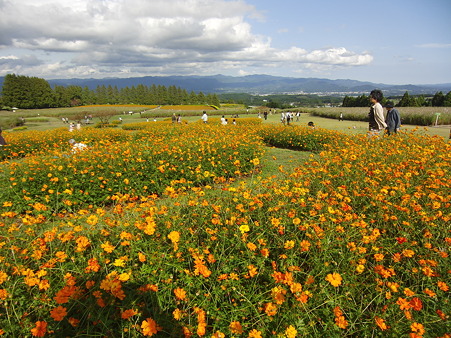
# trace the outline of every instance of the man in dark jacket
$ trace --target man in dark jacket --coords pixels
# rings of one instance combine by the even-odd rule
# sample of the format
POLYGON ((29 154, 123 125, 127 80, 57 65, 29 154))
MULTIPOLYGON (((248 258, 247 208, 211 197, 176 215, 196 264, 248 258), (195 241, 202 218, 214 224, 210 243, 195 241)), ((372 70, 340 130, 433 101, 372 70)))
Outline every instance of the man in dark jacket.
POLYGON ((387 110, 386 120, 385 121, 387 125, 387 134, 390 135, 397 132, 399 129, 401 125, 401 120, 399 111, 395 108, 394 109, 393 103, 389 102, 384 106, 387 110))

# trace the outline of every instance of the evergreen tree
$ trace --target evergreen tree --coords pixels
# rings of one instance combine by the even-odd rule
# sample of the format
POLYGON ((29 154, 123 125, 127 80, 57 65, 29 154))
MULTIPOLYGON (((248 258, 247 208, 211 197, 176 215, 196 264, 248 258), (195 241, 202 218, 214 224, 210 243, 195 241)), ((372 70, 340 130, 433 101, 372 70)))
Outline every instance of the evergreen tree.
POLYGON ((440 91, 436 93, 432 99, 432 106, 439 107, 444 106, 445 100, 445 95, 440 91))
POLYGON ((4 79, 2 90, 3 101, 6 106, 30 109, 53 107, 55 103, 53 91, 47 81, 36 77, 18 76, 14 74, 7 74, 4 79))
POLYGON ((445 97, 444 104, 445 107, 451 107, 451 91, 447 93, 445 97))
POLYGON ((107 90, 105 86, 105 85, 100 86, 99 84, 96 88, 96 98, 97 104, 107 104, 108 102, 107 90))
POLYGON ((410 94, 406 91, 401 99, 397 105, 399 107, 414 107, 418 106, 418 104, 416 98, 409 95, 410 94))

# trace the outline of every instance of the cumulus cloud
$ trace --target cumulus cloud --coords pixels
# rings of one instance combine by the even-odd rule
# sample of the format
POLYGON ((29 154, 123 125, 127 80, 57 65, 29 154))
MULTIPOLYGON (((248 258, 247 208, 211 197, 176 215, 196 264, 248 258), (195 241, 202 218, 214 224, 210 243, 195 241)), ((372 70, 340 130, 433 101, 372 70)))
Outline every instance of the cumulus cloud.
POLYGON ((154 74, 195 74, 220 73, 225 70, 236 69, 237 73, 251 68, 276 67, 281 64, 294 66, 313 64, 339 66, 358 66, 372 62, 372 56, 368 53, 357 54, 342 47, 309 51, 297 46, 284 50, 273 48, 269 37, 253 33, 249 18, 261 18, 263 14, 243 0, 108 0, 0 0, 0 76, 15 69, 22 73, 37 72, 30 75, 49 77, 88 76, 123 76, 154 74), (32 64, 26 55, 40 54, 39 59, 35 57, 32 64), (18 51, 17 55, 11 55, 11 50, 18 51))

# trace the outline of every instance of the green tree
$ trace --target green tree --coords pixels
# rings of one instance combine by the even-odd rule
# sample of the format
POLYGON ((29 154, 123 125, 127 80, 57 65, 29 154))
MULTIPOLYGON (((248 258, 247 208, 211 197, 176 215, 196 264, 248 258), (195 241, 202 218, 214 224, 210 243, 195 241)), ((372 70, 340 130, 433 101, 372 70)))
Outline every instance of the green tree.
POLYGON ((108 102, 107 90, 105 86, 105 85, 100 86, 99 84, 96 88, 96 94, 97 104, 107 104, 108 102))
POLYGON ((449 107, 451 107, 451 91, 447 93, 445 97, 444 104, 444 106, 449 107))
POLYGON ((445 102, 445 95, 440 91, 436 93, 432 99, 432 106, 439 107, 444 106, 445 102))
POLYGON ((410 94, 406 91, 401 99, 397 105, 399 107, 413 107, 417 106, 415 98, 409 95, 410 94))
POLYGON ((4 105, 8 106, 28 109, 47 108, 54 106, 55 102, 54 98, 54 94, 49 84, 46 80, 35 77, 20 76, 13 74, 7 74, 4 79, 2 90, 4 105))

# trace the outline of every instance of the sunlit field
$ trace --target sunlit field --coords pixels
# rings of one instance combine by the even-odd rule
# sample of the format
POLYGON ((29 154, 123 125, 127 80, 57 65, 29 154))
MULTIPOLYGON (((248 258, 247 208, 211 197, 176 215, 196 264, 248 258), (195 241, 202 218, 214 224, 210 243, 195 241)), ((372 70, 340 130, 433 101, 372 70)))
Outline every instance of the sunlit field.
MULTIPOLYGON (((451 217, 451 146, 448 128, 403 127, 398 135, 367 138, 365 122, 328 119, 304 113, 288 127, 280 122, 280 114, 270 115, 267 121, 253 113, 236 117, 236 124, 221 125, 220 116, 212 114, 207 124, 201 122, 200 115, 182 116, 182 123, 172 123, 170 116, 152 119, 120 114, 122 121, 101 129, 88 125, 71 132, 61 121, 44 128, 45 122, 38 122, 35 128, 3 132, 9 144, 0 149, 0 334, 9 337, 140 337, 144 336, 167 337, 451 337, 450 273, 451 217), (67 141, 72 138, 89 146, 85 151, 74 152, 67 141), (306 127, 309 121, 315 122, 316 128, 306 127)), ((231 122, 235 113, 223 113, 231 122)))

